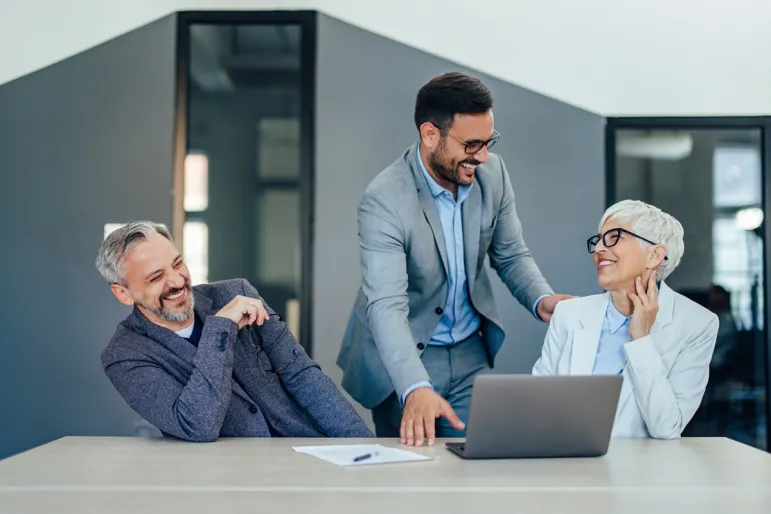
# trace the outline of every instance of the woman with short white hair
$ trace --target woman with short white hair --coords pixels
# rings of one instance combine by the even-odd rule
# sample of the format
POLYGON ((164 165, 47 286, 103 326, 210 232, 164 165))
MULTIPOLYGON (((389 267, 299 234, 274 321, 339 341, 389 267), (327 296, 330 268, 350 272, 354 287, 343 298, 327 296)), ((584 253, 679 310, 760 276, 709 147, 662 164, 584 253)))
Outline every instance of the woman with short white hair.
POLYGON ((675 218, 653 206, 640 201, 624 200, 610 207, 601 218, 599 233, 587 239, 587 249, 594 259, 598 283, 607 293, 562 301, 557 305, 547 332, 541 356, 534 366, 533 373, 537 375, 582 375, 621 374, 624 378, 613 428, 613 437, 649 437, 669 439, 679 437, 700 405, 708 380, 709 367, 718 331, 718 320, 716 315, 669 288, 664 281, 678 267, 684 251, 683 228, 675 218))

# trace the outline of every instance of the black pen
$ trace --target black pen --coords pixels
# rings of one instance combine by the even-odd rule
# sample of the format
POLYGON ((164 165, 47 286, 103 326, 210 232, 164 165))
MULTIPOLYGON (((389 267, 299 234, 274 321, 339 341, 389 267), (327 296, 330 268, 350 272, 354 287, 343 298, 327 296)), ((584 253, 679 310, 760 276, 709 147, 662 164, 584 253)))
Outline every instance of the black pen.
MULTIPOLYGON (((371 458, 373 455, 372 453, 368 453, 363 455, 358 456, 353 459, 353 462, 358 462, 371 458)), ((377 453, 374 454, 375 455, 377 455, 377 453)))

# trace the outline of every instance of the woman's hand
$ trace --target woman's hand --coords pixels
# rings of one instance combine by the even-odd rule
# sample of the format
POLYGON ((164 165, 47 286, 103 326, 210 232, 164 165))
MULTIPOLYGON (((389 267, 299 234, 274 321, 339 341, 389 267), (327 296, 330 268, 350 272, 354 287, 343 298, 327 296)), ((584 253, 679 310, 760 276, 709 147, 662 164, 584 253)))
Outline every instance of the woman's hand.
POLYGON ((628 293, 629 298, 633 303, 633 312, 629 327, 629 333, 633 341, 642 338, 650 334, 650 331, 658 313, 658 290, 655 277, 656 273, 652 271, 648 280, 647 288, 643 288, 643 284, 641 276, 636 278, 635 283, 637 294, 628 293))

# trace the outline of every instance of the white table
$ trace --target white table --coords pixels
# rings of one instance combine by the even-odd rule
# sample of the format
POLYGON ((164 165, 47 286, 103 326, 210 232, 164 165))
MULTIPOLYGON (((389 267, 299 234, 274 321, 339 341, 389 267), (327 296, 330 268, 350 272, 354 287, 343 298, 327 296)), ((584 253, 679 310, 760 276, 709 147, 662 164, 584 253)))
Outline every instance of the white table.
POLYGON ((464 461, 447 451, 440 440, 435 447, 415 449, 436 458, 432 461, 349 468, 341 468, 291 450, 292 445, 371 443, 400 447, 395 440, 222 439, 215 443, 195 444, 168 439, 67 437, 0 462, 0 512, 4 514, 54 512, 231 513, 240 512, 280 514, 285 512, 346 513, 462 512, 467 513, 487 512, 650 513, 771 513, 771 455, 726 439, 636 440, 613 440, 608 454, 602 458, 464 461))

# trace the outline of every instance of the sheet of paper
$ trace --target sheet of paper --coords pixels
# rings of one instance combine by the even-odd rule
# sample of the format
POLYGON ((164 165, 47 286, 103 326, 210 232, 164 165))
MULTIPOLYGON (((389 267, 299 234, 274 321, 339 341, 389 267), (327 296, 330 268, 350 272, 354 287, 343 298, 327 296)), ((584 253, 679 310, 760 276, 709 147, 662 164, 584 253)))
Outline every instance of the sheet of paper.
POLYGON ((339 466, 360 466, 392 463, 424 461, 431 460, 431 458, 418 453, 395 448, 385 447, 378 444, 370 444, 366 445, 340 445, 306 446, 292 447, 296 452, 312 456, 339 466))

